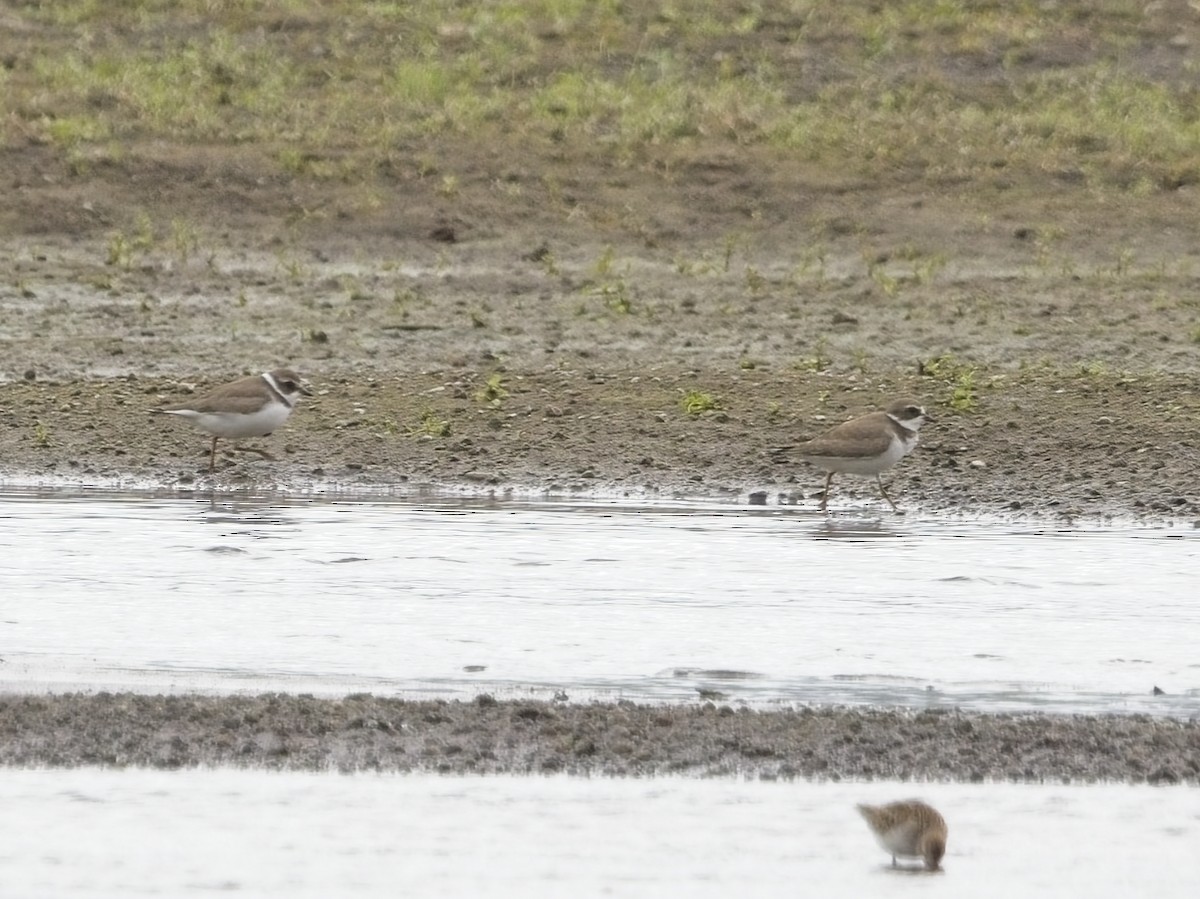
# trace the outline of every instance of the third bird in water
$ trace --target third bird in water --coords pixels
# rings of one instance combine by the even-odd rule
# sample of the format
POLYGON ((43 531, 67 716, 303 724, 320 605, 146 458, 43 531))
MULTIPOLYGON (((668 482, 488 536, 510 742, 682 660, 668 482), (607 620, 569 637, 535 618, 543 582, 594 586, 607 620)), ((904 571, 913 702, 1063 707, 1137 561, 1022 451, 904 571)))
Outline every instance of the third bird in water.
POLYGON ((934 808, 918 800, 908 800, 877 806, 862 804, 856 806, 870 826, 881 846, 891 855, 895 867, 897 856, 922 858, 927 870, 938 870, 945 851, 948 831, 944 819, 934 808))
POLYGON ((799 447, 798 454, 804 460, 827 472, 825 484, 819 509, 826 511, 833 474, 840 473, 875 476, 880 493, 894 511, 900 511, 888 495, 880 478, 880 473, 894 465, 917 447, 919 430, 924 423, 934 421, 920 404, 911 400, 899 400, 888 406, 886 410, 870 413, 841 424, 799 447))

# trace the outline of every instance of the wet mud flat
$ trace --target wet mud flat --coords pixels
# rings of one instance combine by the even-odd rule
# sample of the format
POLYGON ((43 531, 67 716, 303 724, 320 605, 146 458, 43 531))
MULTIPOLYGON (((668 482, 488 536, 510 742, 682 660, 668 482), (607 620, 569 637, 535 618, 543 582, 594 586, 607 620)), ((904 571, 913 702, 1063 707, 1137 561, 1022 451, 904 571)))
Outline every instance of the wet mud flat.
POLYGON ((958 710, 902 710, 805 707, 763 711, 707 703, 683 706, 640 705, 628 701, 581 703, 497 699, 485 694, 468 701, 392 699, 357 693, 340 700, 288 695, 229 696, 77 694, 0 696, 0 763, 10 766, 67 767, 84 766, 174 768, 221 766, 275 770, 426 772, 453 774, 555 774, 614 776, 664 775, 933 781, 1112 782, 1200 785, 1200 723, 1138 715, 1074 716, 964 713, 958 710))

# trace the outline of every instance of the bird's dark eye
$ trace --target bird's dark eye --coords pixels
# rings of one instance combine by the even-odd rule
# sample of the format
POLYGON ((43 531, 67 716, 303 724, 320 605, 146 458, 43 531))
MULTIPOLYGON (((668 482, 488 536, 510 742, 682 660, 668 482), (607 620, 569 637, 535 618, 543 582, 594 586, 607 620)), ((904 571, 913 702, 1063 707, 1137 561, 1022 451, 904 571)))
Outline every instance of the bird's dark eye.
POLYGON ((918 417, 923 414, 923 410, 919 407, 913 406, 909 406, 906 410, 906 414, 911 417, 918 417))

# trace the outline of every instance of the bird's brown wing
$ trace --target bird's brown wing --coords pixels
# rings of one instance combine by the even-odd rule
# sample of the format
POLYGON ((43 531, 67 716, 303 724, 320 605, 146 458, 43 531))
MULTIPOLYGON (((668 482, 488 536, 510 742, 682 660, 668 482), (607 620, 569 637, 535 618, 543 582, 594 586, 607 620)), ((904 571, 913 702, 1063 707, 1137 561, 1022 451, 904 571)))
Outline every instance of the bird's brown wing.
POLYGON ((254 375, 246 377, 219 387, 189 402, 180 403, 163 410, 168 411, 187 410, 202 413, 225 411, 247 414, 257 411, 263 404, 262 390, 263 386, 261 376, 254 375))
POLYGON ((884 412, 875 412, 841 424, 822 435, 799 446, 796 451, 802 456, 817 458, 865 458, 883 454, 890 447, 892 436, 891 421, 884 412))

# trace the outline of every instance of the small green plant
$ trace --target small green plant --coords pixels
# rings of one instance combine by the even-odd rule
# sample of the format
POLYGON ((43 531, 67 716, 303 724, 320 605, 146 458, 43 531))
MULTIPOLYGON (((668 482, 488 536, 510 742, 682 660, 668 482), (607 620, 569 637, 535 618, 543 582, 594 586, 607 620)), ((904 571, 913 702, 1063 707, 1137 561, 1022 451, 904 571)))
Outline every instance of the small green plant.
POLYGON ((766 277, 761 274, 757 269, 748 265, 745 269, 744 278, 745 286, 748 293, 752 296, 759 296, 765 292, 769 283, 766 277))
POLYGON ((681 399, 680 404, 684 412, 689 415, 698 415, 706 412, 720 409, 720 401, 713 394, 695 389, 686 392, 681 399))
POLYGON ((110 235, 107 246, 106 264, 112 266, 127 270, 133 267, 135 252, 134 241, 123 232, 118 231, 110 235))
POLYGON ((52 443, 47 425, 39 419, 34 423, 34 440, 37 446, 42 447, 49 447, 52 443))
POLYGON ((132 264, 132 251, 129 241, 122 232, 116 232, 110 235, 107 247, 106 264, 110 266, 115 266, 126 269, 130 268, 132 264))
POLYGON ((883 291, 889 297, 895 296, 900 287, 900 280, 887 273, 884 267, 884 262, 878 259, 868 259, 867 264, 868 275, 883 291))
POLYGON ((485 403, 495 406, 499 406, 504 398, 510 394, 504 386, 504 377, 498 372, 490 375, 483 386, 475 393, 475 398, 478 402, 485 403))
POLYGON ((427 407, 422 409, 418 424, 410 433, 414 436, 436 438, 444 438, 451 435, 451 421, 442 418, 431 408, 427 407))
POLYGON ((277 268, 291 281, 298 284, 308 279, 311 274, 310 269, 296 257, 279 255, 276 262, 277 268))
POLYGON ((949 353, 919 362, 918 366, 920 374, 942 381, 950 391, 942 403, 949 408, 958 412, 973 412, 977 407, 977 370, 975 366, 960 361, 949 353))
POLYGON ((200 241, 198 231, 194 225, 179 219, 174 219, 171 223, 171 241, 181 262, 186 265, 192 254, 198 250, 200 241))
POLYGON ((612 273, 615 261, 615 253, 614 249, 611 245, 607 245, 596 261, 593 267, 594 274, 599 278, 606 278, 612 273))
POLYGON ((1126 247, 1121 249, 1114 266, 1113 272, 1113 276, 1119 278, 1130 274, 1136 254, 1132 248, 1126 247))
POLYGON ((83 144, 94 143, 109 136, 109 129, 102 123, 92 117, 70 116, 64 116, 45 120, 45 133, 53 143, 64 149, 74 149, 83 144))
POLYGON ((911 260, 912 270, 912 280, 919 285, 929 284, 934 278, 946 265, 946 258, 940 255, 927 257, 915 258, 911 260))
POLYGON ((343 275, 340 279, 340 285, 347 293, 348 300, 352 302, 358 302, 371 300, 373 296, 369 290, 363 283, 359 277, 352 275, 343 275))
POLYGON ((513 199, 521 197, 524 193, 524 189, 518 181, 503 179, 493 179, 492 187, 507 197, 513 199))
POLYGON ((918 362, 918 371, 920 375, 946 380, 953 379, 963 369, 964 365, 951 354, 947 353, 918 362))
POLYGON ((541 266, 545 274, 549 276, 557 276, 561 273, 555 255, 547 248, 543 248, 535 253, 535 259, 541 266))
POLYGON ((303 173, 305 166, 305 155, 299 148, 289 147, 281 150, 278 155, 278 161, 283 170, 287 173, 293 175, 299 175, 303 173))
POLYGON ((1108 377, 1111 373, 1109 367, 1101 360, 1088 360, 1079 363, 1077 369, 1079 376, 1091 379, 1102 379, 1108 377))
POLYGON ((629 294, 628 285, 623 277, 619 277, 613 280, 605 282, 592 288, 589 292, 593 295, 603 298, 605 305, 611 310, 621 315, 631 314, 633 310, 633 301, 629 294))
MULTIPOLYGON (((1053 269, 1055 262, 1055 246, 1063 241, 1067 237, 1067 232, 1059 226, 1045 226, 1034 229, 1034 251, 1036 264, 1044 273, 1048 273, 1053 269)), ((1073 263, 1064 255, 1059 260, 1060 274, 1067 275, 1072 274, 1074 267, 1073 263)))
POLYGON ((826 262, 827 258, 827 250, 822 244, 805 249, 800 261, 793 267, 790 277, 792 283, 798 285, 804 282, 810 274, 814 275, 818 285, 824 285, 827 280, 826 262))
POLYGON ((799 370, 815 373, 824 371, 830 367, 832 360, 828 353, 827 342, 824 337, 820 337, 815 344, 813 355, 801 359, 796 365, 799 370))
POLYGON ((971 412, 977 407, 975 377, 975 369, 968 369, 963 371, 951 386, 951 393, 947 403, 951 409, 960 412, 971 412))
POLYGON ((361 428, 370 432, 374 437, 387 438, 393 437, 400 433, 402 429, 398 421, 390 416, 375 416, 358 419, 361 428))
POLYGON ((723 247, 723 263, 722 270, 726 273, 730 272, 732 258, 738 247, 741 242, 741 238, 735 234, 727 234, 724 240, 723 247))
POLYGON ((149 215, 144 210, 137 214, 132 240, 132 247, 139 252, 145 252, 153 248, 155 241, 154 227, 149 215))

